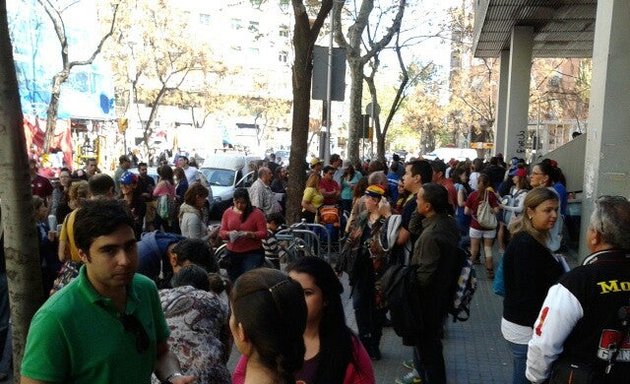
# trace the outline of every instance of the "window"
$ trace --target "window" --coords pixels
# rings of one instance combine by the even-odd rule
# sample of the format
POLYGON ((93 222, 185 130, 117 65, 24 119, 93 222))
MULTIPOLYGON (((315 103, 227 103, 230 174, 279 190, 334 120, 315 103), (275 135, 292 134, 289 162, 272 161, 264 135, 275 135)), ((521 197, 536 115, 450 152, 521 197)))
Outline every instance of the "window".
POLYGON ((210 25, 211 21, 211 15, 207 14, 199 14, 199 23, 203 25, 210 25))
POLYGON ((279 36, 282 37, 288 37, 289 35, 289 27, 285 25, 281 25, 279 29, 279 36))
POLYGON ((237 18, 232 18, 231 21, 231 28, 234 30, 240 30, 243 28, 242 24, 242 20, 237 18))
POLYGON ((280 51, 278 55, 278 61, 281 62, 286 63, 288 59, 288 52, 286 51, 280 51))
POLYGON ((250 56, 254 57, 258 57, 260 52, 259 53, 259 49, 254 47, 250 47, 249 50, 249 52, 250 56))
POLYGON ((287 11, 289 6, 289 0, 279 0, 279 6, 282 11, 287 11))
POLYGON ((258 34, 259 30, 259 22, 254 21, 250 21, 249 24, 249 31, 254 34, 258 34))

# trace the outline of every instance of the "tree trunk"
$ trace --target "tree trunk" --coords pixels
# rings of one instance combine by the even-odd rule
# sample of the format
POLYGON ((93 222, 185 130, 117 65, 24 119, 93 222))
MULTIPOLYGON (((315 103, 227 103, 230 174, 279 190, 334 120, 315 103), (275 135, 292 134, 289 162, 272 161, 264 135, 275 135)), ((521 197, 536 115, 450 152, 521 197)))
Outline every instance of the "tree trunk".
POLYGON ((286 206, 287 210, 286 217, 288 223, 299 222, 301 210, 301 201, 305 185, 306 175, 304 167, 307 150, 311 88, 311 79, 313 67, 313 48, 317 37, 325 19, 332 9, 333 0, 323 0, 316 19, 311 23, 302 0, 292 0, 295 21, 293 41, 295 57, 292 70, 293 90, 293 107, 290 160, 289 169, 289 182, 287 190, 288 197, 286 206))
POLYGON ((354 164, 360 163, 360 155, 359 151, 362 128, 362 101, 363 79, 363 68, 364 64, 360 58, 355 58, 348 56, 348 65, 350 69, 350 80, 351 86, 350 90, 349 111, 349 125, 348 127, 349 135, 347 151, 349 160, 354 164))
POLYGON ((46 115, 47 117, 46 121, 45 138, 43 150, 43 153, 48 153, 55 137, 56 126, 60 99, 61 89, 62 84, 66 81, 69 75, 69 71, 65 70, 62 70, 53 77, 50 102, 48 106, 46 115))
POLYGON ((2 224, 4 231, 6 264, 13 330, 12 334, 13 346, 13 362, 15 382, 20 382, 19 373, 24 351, 26 337, 32 317, 43 302, 42 286, 37 234, 31 200, 30 179, 28 171, 28 161, 21 109, 11 44, 8 31, 6 0, 0 0, 0 181, 0 195, 2 199, 2 224))

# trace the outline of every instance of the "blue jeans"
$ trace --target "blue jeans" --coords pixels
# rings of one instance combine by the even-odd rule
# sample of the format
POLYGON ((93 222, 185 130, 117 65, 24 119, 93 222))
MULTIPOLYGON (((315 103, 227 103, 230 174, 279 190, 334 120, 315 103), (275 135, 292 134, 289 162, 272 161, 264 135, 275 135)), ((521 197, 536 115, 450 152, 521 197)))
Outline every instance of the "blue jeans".
POLYGON ((518 344, 507 341, 512 352, 513 360, 513 377, 512 384, 528 384, 530 383, 526 378, 525 374, 527 357, 528 345, 526 344, 518 344))
POLYGON ((231 281, 234 283, 239 276, 248 271, 262 266, 264 261, 264 250, 254 250, 250 252, 238 253, 227 251, 230 259, 230 265, 227 271, 231 281))

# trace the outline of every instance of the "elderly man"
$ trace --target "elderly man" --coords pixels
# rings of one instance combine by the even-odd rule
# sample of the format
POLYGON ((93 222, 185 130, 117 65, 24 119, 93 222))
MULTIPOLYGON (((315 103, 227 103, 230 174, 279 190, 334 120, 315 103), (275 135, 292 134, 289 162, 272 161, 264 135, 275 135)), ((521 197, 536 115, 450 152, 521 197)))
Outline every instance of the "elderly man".
POLYGON ((150 383, 153 372, 160 381, 176 384, 192 383, 196 378, 182 375, 177 357, 169 351, 168 343, 169 329, 164 318, 155 284, 148 278, 135 273, 138 263, 137 247, 133 229, 133 222, 122 202, 107 200, 88 201, 77 213, 75 224, 75 239, 83 265, 77 278, 57 293, 38 310, 31 322, 21 369, 21 384, 54 383, 150 383))
MULTIPOLYGON (((526 377, 534 383, 543 382, 551 377, 577 376, 581 370, 588 370, 594 377, 593 383, 627 383, 630 376, 630 340, 628 334, 630 319, 630 202, 622 196, 603 196, 596 200, 586 238, 591 255, 586 258, 580 266, 564 275, 556 285, 550 288, 534 327, 534 333, 528 347, 526 377)), ((557 382, 570 382, 566 380, 557 382)))
POLYGON ((258 178, 249 189, 249 194, 252 205, 261 209, 266 215, 275 211, 274 202, 274 194, 270 187, 271 181, 273 176, 271 170, 266 167, 261 167, 258 171, 258 178))

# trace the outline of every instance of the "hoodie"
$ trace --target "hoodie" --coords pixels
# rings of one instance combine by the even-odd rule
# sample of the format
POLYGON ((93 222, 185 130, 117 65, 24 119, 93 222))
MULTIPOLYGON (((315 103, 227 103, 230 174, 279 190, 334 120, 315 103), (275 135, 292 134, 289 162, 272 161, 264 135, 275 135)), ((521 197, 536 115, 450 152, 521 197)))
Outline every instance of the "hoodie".
POLYGON ((172 274, 172 270, 166 254, 169 245, 178 242, 186 238, 179 235, 171 233, 166 233, 158 231, 142 233, 141 240, 137 242, 139 263, 137 272, 144 275, 157 282, 158 277, 163 277, 168 274, 172 274))

